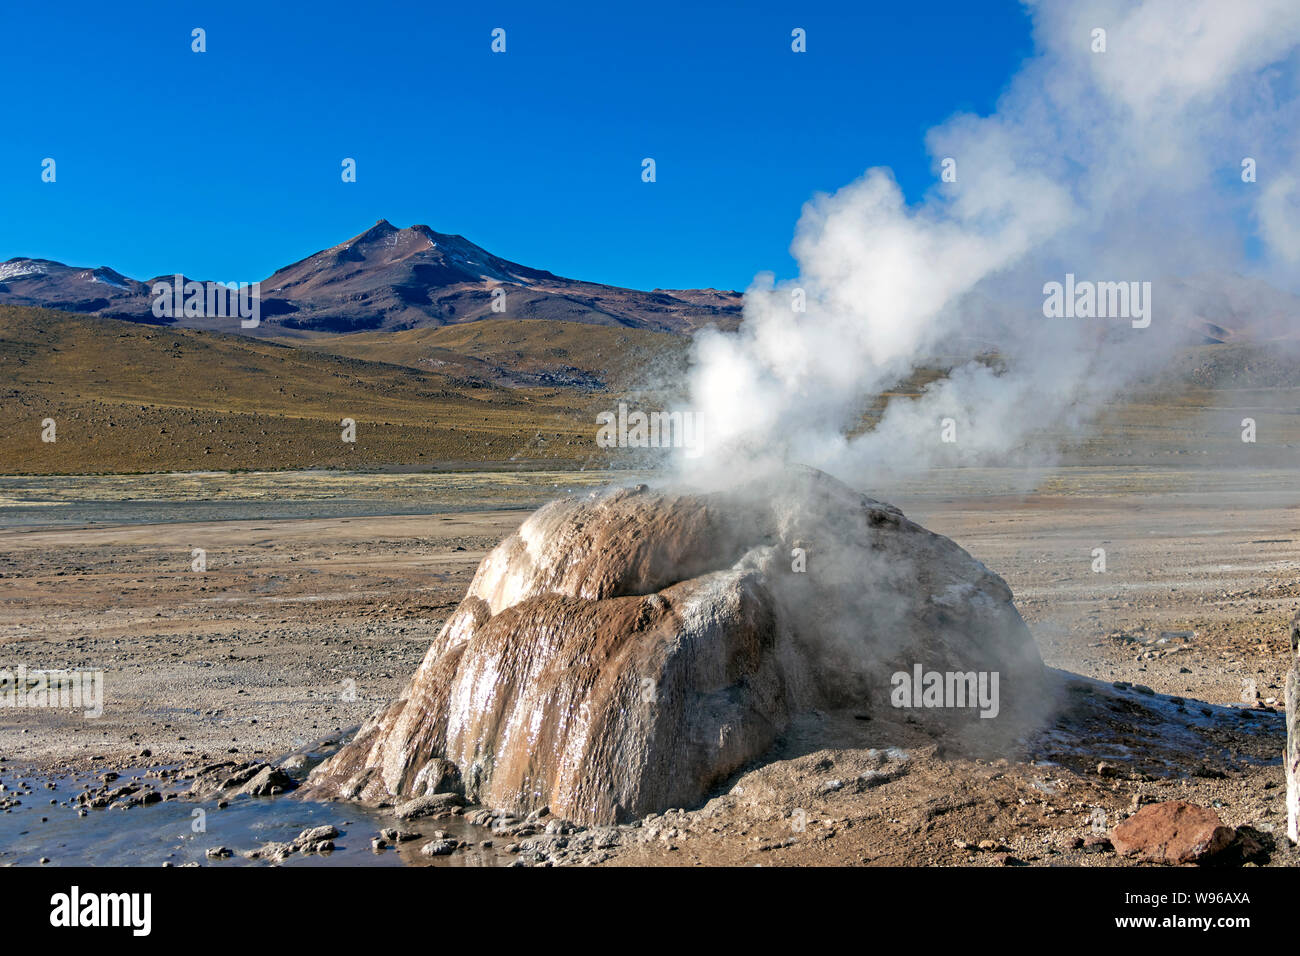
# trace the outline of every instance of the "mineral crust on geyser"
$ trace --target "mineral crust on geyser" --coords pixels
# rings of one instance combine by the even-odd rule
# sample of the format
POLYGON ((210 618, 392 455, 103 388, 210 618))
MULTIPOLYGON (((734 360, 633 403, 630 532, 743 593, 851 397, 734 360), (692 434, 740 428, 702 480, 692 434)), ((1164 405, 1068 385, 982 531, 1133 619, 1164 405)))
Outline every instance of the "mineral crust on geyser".
POLYGON ((455 789, 477 804, 523 812, 546 805, 558 816, 586 824, 620 822, 669 808, 695 806, 742 766, 763 757, 800 714, 849 712, 901 719, 891 700, 891 676, 922 666, 926 672, 996 674, 1001 706, 990 721, 972 707, 915 708, 907 717, 936 736, 1017 719, 1035 706, 1042 692, 1044 665, 1005 583, 954 543, 816 470, 797 468, 778 477, 724 492, 686 494, 639 487, 558 500, 538 510, 483 560, 464 599, 438 633, 401 699, 371 716, 354 739, 312 773, 303 792, 314 797, 393 801, 455 789))

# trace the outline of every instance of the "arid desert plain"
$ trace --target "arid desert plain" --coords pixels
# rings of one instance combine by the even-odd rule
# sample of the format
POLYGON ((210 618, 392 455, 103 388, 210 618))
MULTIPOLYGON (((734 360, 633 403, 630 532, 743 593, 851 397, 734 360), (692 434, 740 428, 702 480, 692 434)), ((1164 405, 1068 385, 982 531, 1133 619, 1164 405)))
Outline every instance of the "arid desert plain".
POLYGON ((547 499, 638 479, 628 472, 389 474, 316 471, 0 478, 0 643, 6 658, 45 668, 104 670, 103 716, 40 707, 0 711, 1 863, 112 862, 131 834, 126 861, 233 865, 262 843, 322 824, 339 830, 334 854, 296 854, 286 862, 625 864, 1115 865, 1120 861, 1100 835, 1143 803, 1179 799, 1216 808, 1226 823, 1277 836, 1270 863, 1296 863, 1285 830, 1282 687, 1289 662, 1287 622, 1300 605, 1300 507, 1292 468, 1234 466, 1226 443, 1207 465, 1179 463, 1180 453, 1137 466, 1063 460, 1038 472, 961 468, 909 487, 863 489, 957 543, 1007 581, 1049 667, 1086 678, 1124 719, 1091 729, 1087 748, 1042 734, 1023 752, 988 760, 942 753, 926 738, 866 724, 814 741, 793 729, 771 754, 718 787, 712 800, 619 826, 543 828, 544 821, 491 819, 461 806, 405 823, 342 805, 300 803, 292 794, 205 804, 205 828, 195 831, 188 791, 196 772, 218 763, 280 763, 288 755, 326 753, 376 709, 397 697, 488 551, 547 499), (128 779, 160 794, 154 806, 124 798, 111 810, 77 795, 108 791, 128 779), (411 849, 437 833, 453 838, 457 851, 431 859, 411 849), (1161 722, 1177 712, 1201 726, 1204 735, 1183 741, 1161 722), (391 850, 370 848, 382 828, 411 827, 391 850), (193 570, 195 548, 205 553, 206 571, 193 570), (1106 571, 1094 570, 1097 548, 1106 553, 1106 571))

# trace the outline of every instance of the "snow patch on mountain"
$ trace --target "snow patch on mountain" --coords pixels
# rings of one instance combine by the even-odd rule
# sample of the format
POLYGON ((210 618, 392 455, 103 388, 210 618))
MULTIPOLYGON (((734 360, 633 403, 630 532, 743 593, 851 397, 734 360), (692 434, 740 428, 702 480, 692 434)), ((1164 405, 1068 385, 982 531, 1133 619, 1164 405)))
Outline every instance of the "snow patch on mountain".
POLYGON ((45 275, 48 270, 43 266, 31 260, 18 259, 0 263, 0 281, 10 280, 32 276, 45 275))
POLYGON ((114 288, 130 291, 130 286, 119 280, 114 273, 109 270, 102 270, 95 270, 85 274, 90 276, 91 281, 108 285, 114 288))

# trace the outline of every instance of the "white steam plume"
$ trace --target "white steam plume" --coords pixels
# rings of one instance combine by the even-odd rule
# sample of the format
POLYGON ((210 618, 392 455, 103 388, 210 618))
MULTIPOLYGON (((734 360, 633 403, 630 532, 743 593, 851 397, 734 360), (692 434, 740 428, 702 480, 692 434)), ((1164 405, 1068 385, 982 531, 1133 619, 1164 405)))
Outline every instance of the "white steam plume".
POLYGON ((740 332, 698 335, 688 387, 702 437, 702 453, 684 460, 688 479, 701 484, 729 483, 737 473, 795 461, 820 467, 856 484, 863 476, 918 473, 938 463, 997 464, 1044 449, 1043 432, 1081 427, 1123 387, 1162 366, 1185 338, 1197 305, 1177 276, 1242 270, 1291 286, 1300 257, 1300 98, 1296 93, 1300 43, 1300 4, 1287 0, 1238 4, 1214 0, 1054 0, 1031 4, 1037 53, 1014 77, 991 117, 956 116, 928 135, 936 170, 946 156, 956 160, 957 182, 937 184, 920 203, 907 204, 889 170, 875 169, 833 195, 820 195, 805 206, 792 247, 800 277, 780 284, 762 274, 747 292, 740 332), (1043 286, 1068 274, 1087 281, 1151 282, 1151 325, 1137 329, 1125 318, 1045 318, 1043 286), (995 346, 1003 362, 997 369, 969 360, 914 400, 891 401, 875 428, 856 433, 873 398, 936 356, 973 353, 975 341, 995 346), (1259 182, 1243 182, 1241 164, 1247 156, 1255 162, 1259 182), (941 442, 942 420, 953 419, 957 442, 941 442), (806 312, 793 309, 795 289, 806 295, 806 312), (1105 31, 1105 51, 1095 51, 1099 29, 1105 31))

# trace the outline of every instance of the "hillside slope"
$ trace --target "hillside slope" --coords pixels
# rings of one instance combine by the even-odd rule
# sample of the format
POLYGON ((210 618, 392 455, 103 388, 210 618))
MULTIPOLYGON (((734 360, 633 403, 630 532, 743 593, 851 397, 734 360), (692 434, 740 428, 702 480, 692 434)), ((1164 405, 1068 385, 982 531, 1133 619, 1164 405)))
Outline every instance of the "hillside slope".
POLYGON ((470 463, 524 463, 544 456, 552 465, 582 466, 595 453, 593 393, 582 389, 546 387, 510 389, 428 369, 342 356, 239 336, 159 327, 37 309, 0 306, 0 389, 6 413, 0 420, 0 473, 60 473, 306 467, 455 466, 470 463), (343 418, 356 420, 356 443, 341 440, 343 418), (42 421, 55 419, 56 442, 42 442, 42 421))
POLYGON ((507 387, 545 386, 594 389, 616 386, 621 389, 650 388, 677 377, 684 371, 691 340, 685 336, 621 327, 591 327, 563 321, 488 319, 445 327, 277 339, 305 349, 429 370, 476 382, 507 387))

